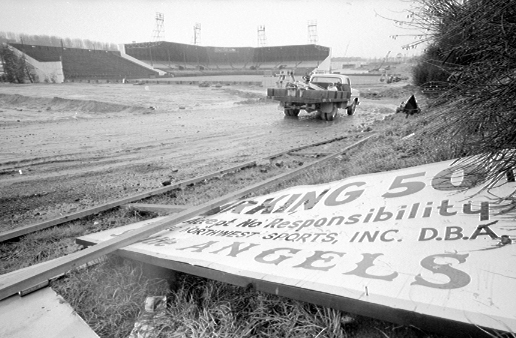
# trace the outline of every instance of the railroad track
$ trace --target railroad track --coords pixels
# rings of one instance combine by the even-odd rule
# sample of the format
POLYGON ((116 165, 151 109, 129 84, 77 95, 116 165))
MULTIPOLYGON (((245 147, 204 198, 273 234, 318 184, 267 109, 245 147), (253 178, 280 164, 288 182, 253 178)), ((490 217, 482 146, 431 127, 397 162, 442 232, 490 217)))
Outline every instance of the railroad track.
POLYGON ((50 280, 76 267, 86 264, 120 248, 127 246, 166 228, 189 219, 195 216, 212 212, 224 204, 255 192, 265 187, 269 187, 295 177, 327 160, 333 159, 364 143, 374 135, 361 136, 359 140, 354 140, 354 136, 345 136, 295 148, 260 159, 244 163, 191 179, 175 182, 163 187, 117 200, 57 218, 11 230, 0 234, 0 243, 7 241, 44 229, 62 224, 119 207, 127 207, 142 211, 148 211, 169 214, 165 218, 146 227, 130 233, 59 258, 41 263, 0 276, 0 300, 33 287, 40 284, 45 284, 50 280), (222 179, 229 174, 240 173, 250 169, 267 172, 269 167, 279 168, 281 173, 264 179, 257 183, 247 185, 240 189, 198 205, 194 206, 164 204, 132 203, 146 199, 158 196, 204 183, 209 184, 210 180, 222 179), (329 148, 337 148, 334 152, 329 148), (305 159, 300 162, 299 158, 305 159))

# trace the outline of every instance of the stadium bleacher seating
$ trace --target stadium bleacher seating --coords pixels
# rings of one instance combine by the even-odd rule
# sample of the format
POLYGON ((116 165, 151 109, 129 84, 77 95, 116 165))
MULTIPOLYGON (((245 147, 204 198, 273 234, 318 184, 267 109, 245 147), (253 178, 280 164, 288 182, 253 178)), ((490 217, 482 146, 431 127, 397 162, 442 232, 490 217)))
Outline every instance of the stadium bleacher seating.
POLYGON ((41 62, 53 62, 60 61, 61 54, 59 52, 55 47, 39 46, 35 46, 31 45, 31 46, 20 44, 9 44, 12 46, 23 52, 28 55, 41 62))
POLYGON ((134 78, 146 78, 152 75, 157 75, 157 72, 151 70, 141 66, 121 57, 119 52, 102 50, 94 50, 75 48, 70 48, 39 46, 34 46, 22 44, 16 44, 12 43, 11 46, 40 62, 58 61, 62 62, 64 76, 66 80, 81 79, 111 79, 134 78))
POLYGON ((125 50, 128 55, 153 65, 160 64, 157 68, 167 71, 173 70, 169 66, 163 67, 161 65, 175 64, 177 70, 228 70, 239 71, 262 70, 272 70, 285 68, 294 69, 302 66, 303 70, 311 66, 316 67, 323 60, 329 56, 329 48, 317 45, 303 45, 264 47, 255 48, 251 47, 206 47, 161 41, 156 42, 125 44, 125 50))
POLYGON ((318 67, 321 62, 319 61, 301 61, 297 66, 297 67, 302 68, 314 68, 318 67))

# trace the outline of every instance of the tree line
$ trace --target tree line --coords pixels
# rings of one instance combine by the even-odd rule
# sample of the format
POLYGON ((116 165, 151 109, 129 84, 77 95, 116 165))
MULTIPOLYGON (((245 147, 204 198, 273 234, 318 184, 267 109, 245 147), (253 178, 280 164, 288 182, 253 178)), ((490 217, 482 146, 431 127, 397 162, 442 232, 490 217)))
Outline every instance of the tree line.
POLYGON ((117 44, 113 43, 94 41, 88 39, 66 38, 50 35, 31 35, 22 33, 4 32, 0 32, 0 43, 18 43, 30 45, 47 46, 56 47, 75 48, 99 50, 103 50, 118 51, 118 47, 117 44))

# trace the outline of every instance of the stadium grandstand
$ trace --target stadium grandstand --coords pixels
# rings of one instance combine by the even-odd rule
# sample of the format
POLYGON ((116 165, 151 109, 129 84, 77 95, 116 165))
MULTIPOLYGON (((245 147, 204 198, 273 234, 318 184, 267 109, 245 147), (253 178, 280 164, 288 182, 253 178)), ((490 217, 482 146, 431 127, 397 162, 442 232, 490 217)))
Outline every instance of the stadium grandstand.
POLYGON ((28 44, 7 42, 10 47, 20 55, 25 55, 28 62, 40 71, 40 81, 45 81, 59 73, 61 80, 56 82, 90 79, 99 79, 120 81, 124 79, 151 78, 159 76, 184 76, 207 75, 236 74, 262 74, 276 70, 285 69, 293 70, 297 75, 312 71, 330 56, 330 48, 313 44, 303 45, 260 47, 208 47, 161 41, 159 42, 134 43, 119 45, 119 51, 48 46, 41 46, 28 44), (50 71, 46 70, 49 65, 53 65, 50 71))
POLYGON ((207 47, 162 41, 156 42, 125 44, 123 52, 158 69, 171 73, 184 70, 194 70, 213 71, 222 70, 238 72, 247 71, 282 69, 286 68, 295 70, 299 73, 313 70, 330 55, 330 48, 313 44, 305 45, 278 46, 270 47, 207 47))
POLYGON ((121 57, 120 52, 113 51, 58 47, 29 45, 14 43, 9 43, 10 46, 41 63, 48 62, 61 62, 64 78, 69 80, 80 79, 111 79, 134 78, 145 78, 158 75, 157 71, 144 67, 121 57))

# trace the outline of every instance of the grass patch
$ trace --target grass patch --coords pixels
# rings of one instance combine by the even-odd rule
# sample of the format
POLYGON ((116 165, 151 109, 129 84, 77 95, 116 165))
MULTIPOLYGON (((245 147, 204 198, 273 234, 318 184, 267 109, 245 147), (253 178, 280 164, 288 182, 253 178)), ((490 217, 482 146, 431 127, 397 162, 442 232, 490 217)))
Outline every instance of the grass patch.
POLYGON ((53 288, 64 297, 82 318, 86 319, 89 326, 101 337, 127 337, 130 332, 139 313, 143 307, 146 296, 166 294, 168 289, 167 283, 160 279, 150 279, 143 274, 142 264, 127 260, 111 255, 107 260, 99 265, 70 273, 63 279, 54 282, 53 288))

